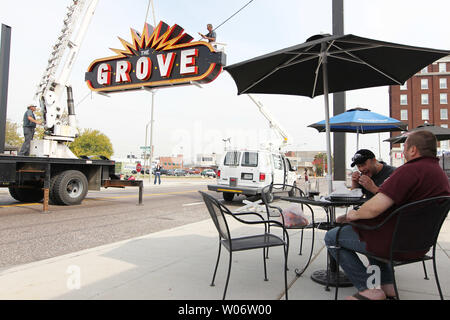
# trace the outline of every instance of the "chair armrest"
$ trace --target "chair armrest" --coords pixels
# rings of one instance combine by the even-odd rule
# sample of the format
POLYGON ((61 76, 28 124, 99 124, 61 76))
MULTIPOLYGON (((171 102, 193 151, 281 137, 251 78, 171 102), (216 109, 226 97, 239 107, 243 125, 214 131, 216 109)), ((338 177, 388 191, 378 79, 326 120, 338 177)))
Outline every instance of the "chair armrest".
POLYGON ((275 206, 267 205, 268 208, 277 209, 280 213, 281 214, 282 213, 282 209, 279 207, 275 206))
MULTIPOLYGON (((236 218, 238 216, 247 215, 255 215, 262 219, 260 220, 265 220, 259 213, 253 212, 241 212, 237 213, 231 213, 232 216, 236 218)), ((240 220, 242 219, 238 219, 238 218, 236 219, 240 220)))

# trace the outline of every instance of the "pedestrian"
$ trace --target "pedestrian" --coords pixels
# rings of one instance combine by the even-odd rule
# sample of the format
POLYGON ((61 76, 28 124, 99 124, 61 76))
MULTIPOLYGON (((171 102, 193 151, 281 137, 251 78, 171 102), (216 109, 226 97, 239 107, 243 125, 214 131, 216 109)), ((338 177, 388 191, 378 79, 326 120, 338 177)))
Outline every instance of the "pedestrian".
POLYGON ((396 167, 388 166, 385 162, 376 160, 374 153, 367 149, 361 149, 356 152, 352 159, 351 167, 357 166, 358 171, 352 172, 352 185, 351 189, 360 188, 362 189, 362 193, 369 199, 378 193, 379 187, 394 171, 396 167))
POLYGON ((158 178, 159 183, 157 184, 161 184, 161 176, 160 178, 161 172, 161 166, 158 164, 155 169, 155 176, 154 183, 155 185, 158 178))
POLYGON ((30 143, 33 138, 35 130, 37 124, 41 125, 43 123, 40 121, 36 120, 35 114, 34 113, 36 110, 36 106, 32 104, 27 107, 27 109, 25 113, 24 112, 23 121, 24 142, 18 154, 19 155, 24 156, 29 156, 30 154, 30 143))
MULTIPOLYGON (((375 226, 383 221, 396 209, 408 203, 433 197, 450 195, 450 188, 447 176, 439 164, 439 160, 436 156, 437 146, 437 139, 432 133, 425 131, 419 131, 409 134, 404 144, 403 154, 407 162, 396 169, 392 175, 380 186, 378 193, 365 203, 357 210, 349 210, 348 213, 337 218, 335 222, 342 223, 356 220, 360 224, 375 226)), ((393 218, 376 230, 366 230, 354 228, 350 225, 345 225, 340 232, 339 243, 336 243, 336 236, 338 228, 334 228, 328 231, 325 236, 325 242, 329 253, 336 259, 336 247, 341 247, 339 263, 347 276, 359 292, 346 299, 373 300, 381 300, 394 297, 395 293, 392 275, 388 264, 368 257, 369 264, 378 266, 380 271, 380 288, 369 289, 367 284, 370 275, 356 252, 363 254, 365 253, 388 258, 390 254, 389 250, 394 232, 397 218, 393 218)), ((418 259, 423 257, 426 252, 416 252, 412 255, 408 255, 407 259, 418 259)))
MULTIPOLYGON (((199 34, 203 39, 207 39, 209 43, 214 42, 212 43, 216 42, 216 33, 217 32, 213 31, 213 27, 212 24, 207 24, 207 27, 208 33, 205 35, 199 32, 199 34)), ((215 46, 214 46, 215 48, 217 47, 215 46)))
POLYGON ((305 182, 309 181, 308 180, 308 172, 306 168, 305 167, 304 172, 305 182))

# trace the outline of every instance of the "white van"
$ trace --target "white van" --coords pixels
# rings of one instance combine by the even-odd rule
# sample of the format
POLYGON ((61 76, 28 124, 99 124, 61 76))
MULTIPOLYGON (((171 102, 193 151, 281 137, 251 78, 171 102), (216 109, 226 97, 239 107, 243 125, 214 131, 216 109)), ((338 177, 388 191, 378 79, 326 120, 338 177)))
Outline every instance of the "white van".
POLYGON ((296 168, 291 166, 290 160, 280 153, 258 150, 254 151, 242 150, 234 150, 227 152, 219 164, 217 172, 217 184, 213 185, 208 185, 208 190, 222 192, 224 200, 228 201, 232 201, 235 194, 243 194, 249 196, 260 195, 262 188, 272 183, 279 184, 296 185, 297 175, 296 168))

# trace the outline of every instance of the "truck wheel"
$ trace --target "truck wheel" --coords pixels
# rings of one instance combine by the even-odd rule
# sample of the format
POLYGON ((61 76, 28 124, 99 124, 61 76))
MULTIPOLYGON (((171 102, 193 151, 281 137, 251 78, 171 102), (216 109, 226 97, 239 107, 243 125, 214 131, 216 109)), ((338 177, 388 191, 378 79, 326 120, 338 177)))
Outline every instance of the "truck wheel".
POLYGON ((234 197, 234 193, 227 192, 223 192, 223 199, 228 202, 231 202, 232 201, 234 197))
POLYGON ((54 183, 52 187, 52 201, 57 204, 70 205, 80 204, 85 197, 87 193, 88 189, 88 182, 86 176, 82 172, 75 170, 68 170, 62 172, 55 177, 54 183))
POLYGON ((42 200, 44 196, 44 194, 43 189, 37 187, 33 188, 21 188, 9 187, 9 191, 11 196, 15 199, 21 202, 38 202, 42 200))

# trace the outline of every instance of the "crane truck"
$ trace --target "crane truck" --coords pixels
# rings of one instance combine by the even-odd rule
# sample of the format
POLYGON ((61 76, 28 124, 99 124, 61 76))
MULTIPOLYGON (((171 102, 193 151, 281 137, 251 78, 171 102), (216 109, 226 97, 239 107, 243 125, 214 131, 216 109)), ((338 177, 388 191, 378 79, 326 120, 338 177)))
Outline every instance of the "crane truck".
POLYGON ((142 181, 124 181, 115 175, 115 162, 104 157, 95 160, 92 156, 75 156, 67 146, 68 142, 74 141, 78 134, 75 121, 75 114, 72 90, 68 83, 69 77, 80 47, 99 0, 74 0, 67 8, 62 29, 48 60, 48 64, 40 81, 33 99, 38 102, 43 116, 45 133, 43 140, 32 140, 30 156, 20 156, 0 154, 0 187, 7 187, 12 197, 20 202, 37 202, 44 200, 44 211, 48 211, 48 205, 49 199, 53 204, 72 205, 81 203, 89 190, 98 190, 102 187, 116 187, 139 186, 139 203, 142 203, 142 181), (62 103, 64 92, 67 92, 68 123, 65 122, 64 108, 62 103))

